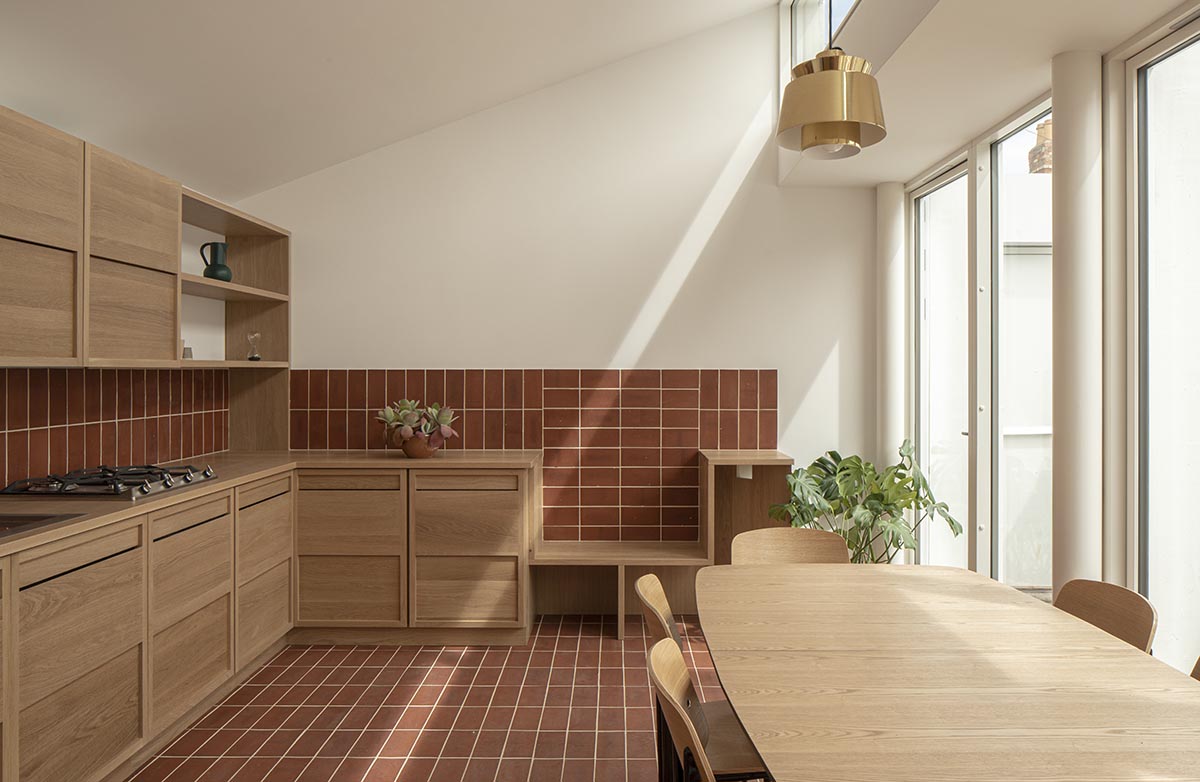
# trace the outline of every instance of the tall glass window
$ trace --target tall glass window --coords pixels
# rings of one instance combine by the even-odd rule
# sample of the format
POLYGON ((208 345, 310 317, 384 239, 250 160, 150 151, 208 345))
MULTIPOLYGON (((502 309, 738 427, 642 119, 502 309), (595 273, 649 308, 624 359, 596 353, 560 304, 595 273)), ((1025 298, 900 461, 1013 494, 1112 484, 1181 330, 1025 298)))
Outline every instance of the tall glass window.
MULTIPOLYGON (((970 290, 968 286, 968 180, 964 173, 915 200, 916 255, 918 262, 919 323, 918 456, 938 500, 947 503, 952 513, 965 524, 968 518, 969 476, 968 466, 969 380, 970 374, 968 328, 970 290)), ((922 563, 963 567, 968 565, 968 534, 955 538, 944 523, 931 523, 921 531, 921 559, 922 563)))
POLYGON ((1154 653, 1179 669, 1190 670, 1200 650, 1200 534, 1190 500, 1200 465, 1200 357, 1195 338, 1200 328, 1200 267, 1195 252, 1200 240, 1200 191, 1196 184, 1200 177, 1200 46, 1190 44, 1142 68, 1139 73, 1140 116, 1139 189, 1141 387, 1140 526, 1140 585, 1160 614, 1154 653))
POLYGON ((831 31, 830 24, 832 20, 832 32, 837 31, 854 6, 855 0, 793 0, 791 7, 792 37, 791 61, 793 66, 805 60, 810 59, 828 46, 831 31))
POLYGON ((993 407, 992 574, 1000 581, 1032 592, 1047 592, 1052 586, 1052 188, 1053 148, 1052 117, 1047 113, 995 143, 992 148, 994 236, 993 261, 993 407))

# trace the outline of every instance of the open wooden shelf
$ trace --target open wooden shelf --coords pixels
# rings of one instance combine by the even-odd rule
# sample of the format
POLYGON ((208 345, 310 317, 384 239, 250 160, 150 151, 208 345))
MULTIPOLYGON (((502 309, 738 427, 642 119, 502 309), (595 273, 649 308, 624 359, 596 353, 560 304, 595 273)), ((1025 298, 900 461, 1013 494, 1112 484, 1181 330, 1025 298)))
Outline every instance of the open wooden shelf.
POLYGON ((283 303, 289 301, 289 295, 229 282, 225 282, 182 272, 180 276, 182 294, 217 300, 243 302, 283 303))
POLYGON ((287 369, 290 363, 284 361, 271 361, 225 360, 198 360, 191 359, 180 362, 183 368, 242 368, 265 369, 287 369))
POLYGON ((229 237, 234 236, 252 236, 285 237, 290 235, 287 230, 255 217, 189 188, 182 187, 182 222, 229 237))
POLYGON ((664 565, 675 566, 712 564, 701 541, 682 542, 602 541, 540 541, 534 550, 531 565, 664 565))

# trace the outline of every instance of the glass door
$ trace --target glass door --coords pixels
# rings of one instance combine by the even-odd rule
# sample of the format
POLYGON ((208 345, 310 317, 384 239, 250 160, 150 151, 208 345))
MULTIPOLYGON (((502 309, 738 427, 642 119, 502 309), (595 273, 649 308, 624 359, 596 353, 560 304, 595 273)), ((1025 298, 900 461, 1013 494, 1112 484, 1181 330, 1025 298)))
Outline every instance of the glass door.
POLYGON ((1139 455, 1138 466, 1139 586, 1156 607, 1159 616, 1154 655, 1183 670, 1189 671, 1200 653, 1200 538, 1190 504, 1192 484, 1200 470, 1200 356, 1194 335, 1200 330, 1200 270, 1195 249, 1200 241, 1200 190, 1195 186, 1200 177, 1200 47, 1187 41, 1137 70, 1138 122, 1139 364, 1139 455))
MULTIPOLYGON (((914 199, 915 256, 917 260, 918 322, 917 455, 934 493, 964 525, 968 517, 969 485, 970 360, 968 319, 970 301, 968 235, 968 179, 964 170, 957 170, 914 199)), ((920 562, 968 568, 969 535, 954 536, 944 523, 930 523, 920 531, 920 562)))

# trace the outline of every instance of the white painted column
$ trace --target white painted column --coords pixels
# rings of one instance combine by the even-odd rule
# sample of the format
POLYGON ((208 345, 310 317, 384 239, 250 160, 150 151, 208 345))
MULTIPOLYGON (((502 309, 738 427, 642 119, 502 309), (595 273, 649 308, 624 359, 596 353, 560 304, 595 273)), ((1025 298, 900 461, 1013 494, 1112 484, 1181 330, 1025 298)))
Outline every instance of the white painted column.
POLYGON ((1056 594, 1065 582, 1075 578, 1102 578, 1103 505, 1100 484, 1103 473, 1103 390, 1102 361, 1103 341, 1102 72, 1101 55, 1094 52, 1067 52, 1055 56, 1052 62, 1054 137, 1053 162, 1053 540, 1053 581, 1056 594))
POLYGON ((896 451, 905 436, 908 382, 906 372, 908 353, 909 320, 906 313, 907 297, 905 207, 906 196, 902 183, 888 182, 876 186, 877 320, 876 350, 877 354, 876 441, 876 459, 887 465, 896 460, 896 451))

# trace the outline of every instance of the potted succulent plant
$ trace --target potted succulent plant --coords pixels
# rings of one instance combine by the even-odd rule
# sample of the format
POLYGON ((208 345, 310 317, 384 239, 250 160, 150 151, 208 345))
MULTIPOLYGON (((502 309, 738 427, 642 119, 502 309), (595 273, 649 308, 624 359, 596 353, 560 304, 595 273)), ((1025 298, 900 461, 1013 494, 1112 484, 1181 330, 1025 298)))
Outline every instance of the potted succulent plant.
POLYGON ((894 561, 902 551, 916 549, 920 526, 927 520, 942 519, 955 537, 962 533, 962 526, 951 514, 946 503, 937 501, 923 472, 915 460, 913 444, 906 439, 899 449, 900 460, 879 472, 874 465, 858 456, 845 457, 831 450, 805 468, 797 469, 787 477, 791 495, 788 502, 770 507, 771 518, 788 522, 793 526, 828 530, 844 537, 854 563, 886 563, 894 561))
POLYGON ((385 435, 390 443, 401 448, 409 458, 430 458, 448 439, 459 436, 451 426, 456 419, 454 410, 435 403, 423 408, 418 400, 403 399, 384 408, 377 413, 377 419, 385 424, 385 435))

